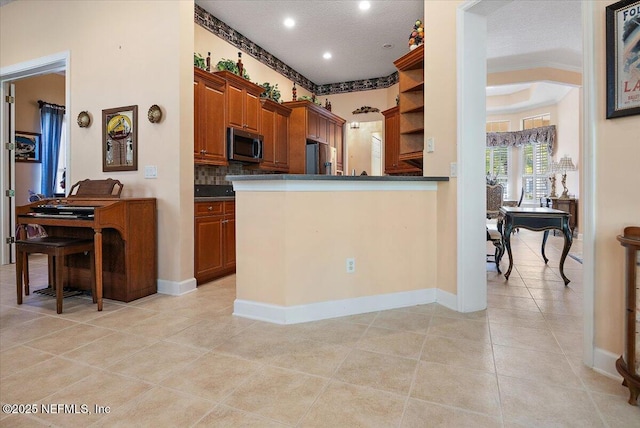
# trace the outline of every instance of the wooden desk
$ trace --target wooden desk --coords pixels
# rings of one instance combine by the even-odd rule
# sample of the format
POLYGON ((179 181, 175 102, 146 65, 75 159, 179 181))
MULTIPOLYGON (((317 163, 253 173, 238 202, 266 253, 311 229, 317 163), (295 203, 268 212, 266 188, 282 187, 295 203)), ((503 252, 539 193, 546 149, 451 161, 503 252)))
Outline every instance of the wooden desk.
POLYGON ((548 236, 549 230, 560 230, 564 236, 564 245, 559 267, 560 273, 566 286, 570 281, 563 272, 564 263, 572 243, 572 235, 569 225, 569 213, 551 208, 541 207, 539 208, 507 207, 502 206, 500 211, 504 218, 503 236, 504 242, 509 258, 509 267, 505 275, 508 280, 513 264, 513 260, 510 242, 511 235, 514 228, 522 228, 535 231, 544 231, 544 235, 541 248, 541 252, 546 265, 548 259, 545 254, 545 246, 548 236))

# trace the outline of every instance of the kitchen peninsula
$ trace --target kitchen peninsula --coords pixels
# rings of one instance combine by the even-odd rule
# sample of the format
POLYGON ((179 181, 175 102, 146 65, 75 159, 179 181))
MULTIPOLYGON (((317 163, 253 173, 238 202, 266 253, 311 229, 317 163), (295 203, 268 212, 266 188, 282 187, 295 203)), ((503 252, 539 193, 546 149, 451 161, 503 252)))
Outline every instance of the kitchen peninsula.
POLYGON ((438 186, 447 185, 448 177, 379 176, 338 176, 273 174, 267 175, 226 176, 233 184, 236 196, 236 300, 234 306, 234 315, 281 324, 289 324, 427 303, 436 301, 436 237, 438 232, 436 222, 438 186))

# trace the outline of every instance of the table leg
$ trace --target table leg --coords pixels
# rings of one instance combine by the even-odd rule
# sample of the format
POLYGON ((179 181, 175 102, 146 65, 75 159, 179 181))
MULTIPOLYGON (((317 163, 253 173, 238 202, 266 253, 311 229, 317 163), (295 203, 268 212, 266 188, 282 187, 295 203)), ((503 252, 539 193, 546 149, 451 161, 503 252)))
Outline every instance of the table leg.
POLYGON ((567 256, 570 248, 572 244, 572 234, 570 229, 568 225, 568 220, 563 222, 562 230, 564 237, 564 245, 562 255, 560 260, 559 269, 561 276, 563 278, 565 286, 571 281, 564 275, 564 263, 567 256))
POLYGON ((549 230, 545 230, 544 233, 541 248, 541 253, 545 263, 546 265, 548 261, 548 259, 545 254, 545 247, 547 239, 549 234, 549 230))
POLYGON ((98 311, 102 311, 103 307, 102 297, 103 291, 103 270, 102 266, 103 262, 102 255, 102 234, 101 229, 95 230, 94 241, 95 263, 95 271, 96 293, 97 307, 98 311))
POLYGON ((505 278, 508 279, 512 270, 513 262, 512 252, 510 243, 510 239, 513 227, 511 222, 506 221, 504 225, 505 229, 504 231, 503 238, 504 246, 506 247, 507 253, 509 257, 509 266, 507 271, 505 274, 505 278))

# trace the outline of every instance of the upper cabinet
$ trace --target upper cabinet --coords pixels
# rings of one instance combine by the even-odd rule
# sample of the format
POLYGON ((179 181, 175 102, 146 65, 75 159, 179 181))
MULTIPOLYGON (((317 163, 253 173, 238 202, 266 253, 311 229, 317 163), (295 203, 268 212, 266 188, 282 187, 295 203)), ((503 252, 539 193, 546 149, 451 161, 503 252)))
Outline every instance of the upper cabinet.
POLYGON ((228 126, 252 132, 258 133, 260 129, 260 117, 261 111, 260 94, 265 90, 260 86, 255 84, 233 73, 226 71, 219 71, 214 74, 223 78, 226 82, 227 127, 228 126))
POLYGON ((399 160, 421 168, 423 167, 424 129, 424 45, 419 46, 394 62, 399 74, 399 126, 400 130, 399 149, 399 160))
POLYGON ((395 174, 400 175, 410 173, 418 173, 422 170, 405 162, 399 161, 400 120, 399 107, 397 106, 382 112, 385 118, 384 125, 385 169, 385 173, 391 175, 395 174))
POLYGON ((225 80, 215 75, 194 67, 194 163, 198 164, 221 165, 227 165, 226 146, 225 95, 226 84, 225 80))
POLYGON ((263 160, 260 164, 259 169, 272 171, 285 172, 289 172, 289 155, 288 151, 289 145, 289 120, 291 113, 291 109, 287 107, 268 99, 262 99, 261 120, 261 130, 260 132, 263 136, 263 160))
POLYGON ((336 148, 336 164, 335 171, 343 171, 343 132, 345 120, 324 108, 306 100, 281 103, 292 110, 289 126, 289 172, 293 174, 305 174, 305 161, 307 140, 326 144, 336 148))

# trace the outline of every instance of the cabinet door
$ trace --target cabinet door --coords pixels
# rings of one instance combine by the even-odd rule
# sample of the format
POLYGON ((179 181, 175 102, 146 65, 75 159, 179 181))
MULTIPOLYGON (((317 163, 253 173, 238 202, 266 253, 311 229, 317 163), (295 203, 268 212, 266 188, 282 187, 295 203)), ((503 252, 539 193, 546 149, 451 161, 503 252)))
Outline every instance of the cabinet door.
POLYGON ((289 128, 289 117, 281 114, 275 114, 275 166, 279 169, 286 171, 288 170, 288 160, 289 138, 288 130, 289 128))
POLYGON ((202 142, 200 134, 200 130, 199 123, 201 115, 200 109, 201 97, 201 90, 203 83, 202 79, 194 76, 194 159, 197 163, 198 158, 203 154, 202 142))
POLYGON ((199 120, 200 136, 204 153, 204 158, 209 164, 227 165, 226 148, 225 107, 224 91, 219 87, 204 80, 202 88, 202 100, 199 120))
POLYGON ((317 133, 318 137, 318 140, 322 142, 328 143, 329 139, 328 138, 328 119, 322 116, 318 115, 318 129, 317 133))
POLYGON ((307 110, 307 138, 314 140, 318 140, 318 125, 319 115, 311 110, 307 110))
POLYGON ((261 132, 263 136, 263 160, 260 164, 260 169, 269 169, 275 166, 275 149, 276 139, 274 126, 275 124, 275 112, 265 109, 261 109, 261 132))
POLYGON ((337 163, 336 170, 339 171, 344 171, 343 154, 343 127, 341 123, 336 123, 334 136, 335 142, 337 163))
POLYGON ((243 89, 232 85, 228 85, 227 90, 227 120, 229 125, 240 129, 244 129, 244 101, 243 103, 244 96, 243 89))
POLYGON ((235 217, 226 217, 223 229, 224 237, 224 269, 234 269, 236 262, 236 252, 235 229, 235 217))
POLYGON ((327 136, 328 140, 328 143, 330 147, 336 147, 336 138, 335 140, 336 134, 336 123, 332 121, 328 121, 328 132, 327 136))
POLYGON ((398 114, 394 114, 385 118, 385 139, 384 143, 385 165, 385 172, 388 174, 394 172, 398 165, 399 144, 400 126, 400 118, 398 114))
POLYGON ((223 235, 223 225, 221 216, 212 216, 208 217, 199 217, 195 218, 195 274, 196 278, 208 276, 223 268, 223 253, 222 249, 223 235))
POLYGON ((245 91, 245 106, 244 110, 245 114, 244 121, 245 129, 252 132, 258 133, 259 131, 261 106, 259 96, 245 91))

